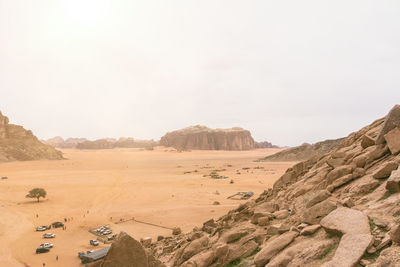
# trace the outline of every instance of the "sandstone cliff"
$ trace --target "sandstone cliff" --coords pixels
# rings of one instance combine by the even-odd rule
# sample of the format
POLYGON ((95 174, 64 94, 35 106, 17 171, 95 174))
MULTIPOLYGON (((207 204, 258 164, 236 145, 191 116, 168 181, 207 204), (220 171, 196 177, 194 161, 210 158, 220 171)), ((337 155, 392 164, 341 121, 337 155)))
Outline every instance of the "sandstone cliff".
MULTIPOLYGON (((193 267, 241 266, 254 267, 306 266, 341 267, 365 266, 370 267, 399 267, 400 257, 400 134, 400 106, 397 106, 383 119, 378 120, 357 132, 351 134, 336 147, 327 153, 296 164, 274 183, 273 188, 268 189, 256 199, 245 203, 216 220, 210 219, 201 226, 188 233, 177 232, 175 236, 166 237, 154 242, 146 242, 147 255, 151 255, 168 266, 193 267)), ((128 262, 119 262, 119 267, 130 266, 128 262)), ((159 262, 155 266, 163 266, 159 262)))
POLYGON ((51 159, 62 159, 62 152, 55 150, 52 146, 44 144, 37 139, 32 133, 31 131, 25 129, 21 126, 10 124, 8 118, 0 113, 0 161, 28 160, 51 159))
POLYGON ((168 133, 161 138, 160 145, 169 147, 173 147, 179 150, 249 150, 255 148, 255 143, 249 131, 237 127, 229 129, 211 129, 204 126, 197 125, 168 133))

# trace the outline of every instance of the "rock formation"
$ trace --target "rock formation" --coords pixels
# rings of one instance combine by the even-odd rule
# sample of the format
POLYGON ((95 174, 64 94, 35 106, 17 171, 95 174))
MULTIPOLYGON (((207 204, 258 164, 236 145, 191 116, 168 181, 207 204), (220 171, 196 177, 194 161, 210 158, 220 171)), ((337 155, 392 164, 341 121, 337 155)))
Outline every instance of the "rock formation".
POLYGON ((21 126, 10 124, 8 118, 0 113, 0 162, 4 161, 25 160, 54 159, 62 159, 62 152, 55 150, 52 146, 44 144, 37 139, 32 133, 31 131, 25 129, 21 126))
POLYGON ((89 140, 82 138, 69 138, 65 140, 62 137, 58 136, 57 137, 51 138, 47 140, 41 141, 44 143, 52 146, 56 148, 76 148, 76 146, 80 143, 82 143, 89 140))
POLYGON ((99 140, 92 141, 88 141, 88 140, 81 143, 78 143, 76 147, 78 149, 110 149, 114 148, 114 143, 106 139, 97 139, 99 140))
POLYGON ((255 143, 249 131, 237 127, 229 129, 212 129, 202 126, 197 125, 168 133, 161 138, 160 145, 169 147, 173 147, 179 150, 249 150, 255 148, 255 143))
POLYGON ((124 148, 151 148, 157 145, 157 142, 150 140, 137 140, 133 138, 128 138, 122 137, 117 140, 113 138, 107 138, 91 141, 84 138, 69 138, 65 140, 62 137, 58 136, 57 137, 51 138, 47 140, 41 141, 44 143, 52 146, 58 148, 66 148, 89 149, 101 149, 124 148))
POLYGON ((339 146, 343 138, 332 140, 327 140, 313 144, 313 145, 305 143, 297 147, 289 148, 274 154, 266 157, 259 161, 296 161, 307 160, 313 157, 317 157, 321 156, 330 151, 336 147, 339 146))
POLYGON ((365 145, 365 135, 375 140, 385 124, 385 119, 380 119, 349 136, 327 153, 296 164, 274 183, 273 187, 265 191, 256 199, 242 204, 216 220, 212 219, 204 223, 202 227, 196 227, 190 232, 162 238, 148 245, 149 253, 168 266, 192 267, 243 266, 270 267, 289 266, 329 266, 352 267, 358 266, 377 267, 385 266, 392 267, 400 266, 400 173, 400 155, 394 154, 386 142, 365 145))
POLYGON ((264 141, 260 142, 255 142, 255 148, 279 148, 279 146, 274 145, 271 143, 267 141, 264 141))
POLYGON ((132 138, 119 138, 118 140, 112 139, 99 139, 94 141, 90 141, 88 140, 84 142, 77 144, 76 148, 79 149, 102 149, 125 148, 143 148, 150 149, 157 145, 157 142, 156 142, 152 140, 136 140, 132 138))

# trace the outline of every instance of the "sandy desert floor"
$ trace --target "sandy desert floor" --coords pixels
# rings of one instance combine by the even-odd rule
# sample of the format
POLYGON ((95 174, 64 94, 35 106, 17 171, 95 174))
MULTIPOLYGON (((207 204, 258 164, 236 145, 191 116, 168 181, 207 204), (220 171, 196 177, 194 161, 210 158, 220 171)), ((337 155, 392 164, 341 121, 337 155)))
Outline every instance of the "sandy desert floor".
MULTIPOLYGON (((8 180, 0 180, 0 266, 21 266, 42 267, 42 263, 46 263, 46 267, 61 266, 81 266, 76 253, 93 249, 89 244, 89 240, 97 237, 87 231, 109 223, 115 233, 125 231, 137 239, 149 236, 154 239, 159 235, 170 235, 171 230, 130 221, 124 223, 114 224, 121 219, 135 219, 164 226, 168 228, 177 226, 187 231, 211 218, 217 218, 244 201, 225 199, 238 191, 254 191, 256 197, 273 183, 294 162, 253 162, 259 158, 276 152, 280 149, 262 149, 241 152, 235 151, 195 151, 178 153, 168 149, 159 148, 153 151, 145 151, 137 149, 123 149, 88 151, 64 150, 64 156, 69 160, 51 161, 13 162, 0 164, 0 176, 8 176, 8 180), (48 230, 58 236, 54 239, 42 239, 43 232, 35 232, 34 227, 41 225, 48 225, 55 221, 63 221, 65 217, 71 219, 66 224, 66 231, 60 228, 48 230), (47 189, 48 197, 39 203, 24 196, 34 187, 41 187, 47 189), (49 253, 36 255, 35 250, 40 244, 51 241, 55 246, 49 253), (215 169, 226 169, 218 174, 230 177, 227 179, 213 179, 203 176, 215 169), (219 201, 222 205, 213 205, 213 201, 219 201), (234 179, 234 184, 230 184, 230 179, 234 179)), ((101 244, 97 249, 108 245, 101 244)))

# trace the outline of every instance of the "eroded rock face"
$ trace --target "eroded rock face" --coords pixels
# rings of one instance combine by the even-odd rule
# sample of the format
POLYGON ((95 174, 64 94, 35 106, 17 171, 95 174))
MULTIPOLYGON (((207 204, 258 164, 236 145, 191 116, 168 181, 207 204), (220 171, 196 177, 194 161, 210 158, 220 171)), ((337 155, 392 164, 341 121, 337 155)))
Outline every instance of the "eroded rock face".
POLYGON ((384 137, 392 154, 395 155, 399 153, 400 151, 400 128, 396 127, 387 133, 384 137))
POLYGON ((211 129, 204 126, 194 126, 167 133, 161 138, 160 145, 169 147, 173 147, 179 150, 249 150, 255 148, 255 143, 249 131, 240 128, 222 129, 211 129))
POLYGON ((257 253, 254 259, 254 262, 257 267, 262 267, 266 265, 272 257, 276 255, 278 252, 284 248, 293 241, 295 237, 299 235, 299 232, 290 231, 280 236, 279 237, 267 242, 265 246, 261 251, 257 253))
POLYGON ((386 184, 386 188, 389 192, 393 193, 397 193, 400 192, 400 170, 394 170, 391 175, 387 181, 386 184))
POLYGON ((52 159, 62 159, 62 153, 58 151, 52 147, 41 142, 35 137, 31 131, 25 129, 21 126, 10 124, 8 118, 4 116, 0 113, 0 161, 27 160, 52 159))
POLYGON ((400 105, 395 105, 390 111, 388 115, 386 117, 384 124, 381 129, 377 137, 376 142, 377 144, 381 144, 385 142, 384 135, 386 134, 393 129, 397 127, 400 128, 400 105))

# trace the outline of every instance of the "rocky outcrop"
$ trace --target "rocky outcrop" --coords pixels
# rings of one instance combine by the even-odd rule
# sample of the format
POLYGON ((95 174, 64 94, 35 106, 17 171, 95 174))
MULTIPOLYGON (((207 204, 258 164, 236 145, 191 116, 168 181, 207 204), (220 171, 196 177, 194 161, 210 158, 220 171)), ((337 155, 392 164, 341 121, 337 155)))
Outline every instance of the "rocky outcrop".
POLYGON ((69 138, 65 140, 62 137, 59 136, 45 140, 41 141, 46 144, 50 145, 56 148, 76 148, 76 146, 80 143, 82 143, 89 140, 82 138, 69 138))
POLYGON ((400 105, 395 105, 390 111, 388 115, 387 115, 383 125, 378 135, 377 134, 376 142, 377 144, 381 144, 385 142, 385 137, 383 137, 393 129, 397 127, 400 128, 400 105))
POLYGON ((260 161, 299 161, 306 160, 310 159, 314 157, 319 157, 325 154, 333 149, 339 145, 344 138, 339 139, 322 141, 314 144, 313 145, 309 144, 304 144, 300 146, 289 148, 264 158, 260 159, 260 161))
POLYGON ((52 146, 58 148, 66 148, 89 149, 101 149, 124 148, 152 148, 158 144, 153 140, 138 140, 133 138, 127 137, 122 137, 117 140, 113 138, 108 138, 100 139, 92 141, 84 138, 69 138, 65 140, 62 137, 59 136, 52 138, 42 141, 44 143, 52 146))
POLYGON ((395 155, 399 153, 400 151, 400 129, 397 127, 393 129, 383 136, 392 154, 395 155))
POLYGON ((166 267, 161 262, 155 259, 152 255, 148 253, 142 245, 136 240, 124 232, 121 232, 117 237, 111 246, 108 252, 106 257, 101 262, 97 263, 97 266, 102 267, 162 267, 166 267))
POLYGON ((77 144, 76 148, 79 149, 110 149, 114 148, 114 143, 106 139, 97 139, 99 140, 91 141, 85 141, 81 143, 77 144))
POLYGON ((197 125, 168 133, 161 138, 160 145, 168 147, 173 147, 179 150, 249 150, 255 148, 255 143, 249 131, 237 127, 229 129, 211 129, 204 126, 197 125))
POLYGON ((274 145, 271 143, 267 141, 264 141, 260 142, 255 142, 255 148, 279 148, 279 146, 274 145))
POLYGON ((395 163, 399 163, 400 156, 391 152, 386 143, 379 144, 371 143, 365 144, 365 135, 375 140, 386 120, 380 119, 367 126, 351 134, 332 150, 324 154, 296 164, 277 180, 272 188, 265 191, 256 199, 242 204, 217 219, 208 220, 202 227, 195 227, 193 231, 164 238, 150 245, 149 249, 156 258, 171 267, 178 266, 182 267, 253 266, 273 267, 288 266, 339 266, 343 267, 368 266, 396 266, 399 260, 398 247, 400 240, 400 181, 399 168, 395 163))
POLYGON ((31 131, 25 129, 21 126, 10 124, 8 118, 0 113, 0 162, 5 161, 11 161, 18 160, 23 161, 27 160, 54 159, 62 159, 63 157, 61 152, 56 150, 52 146, 44 144, 37 139, 31 131))

